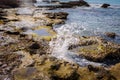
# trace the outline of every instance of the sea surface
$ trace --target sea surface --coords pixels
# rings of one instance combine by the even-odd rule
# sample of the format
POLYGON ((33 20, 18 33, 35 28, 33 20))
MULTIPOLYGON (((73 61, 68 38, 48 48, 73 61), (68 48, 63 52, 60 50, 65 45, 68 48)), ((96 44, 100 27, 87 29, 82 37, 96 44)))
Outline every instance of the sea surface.
MULTIPOLYGON (((87 1, 89 3, 105 3, 114 4, 118 4, 119 5, 120 4, 120 0, 84 0, 87 1)), ((79 1, 77 0, 58 0, 63 2, 74 1, 79 1)))

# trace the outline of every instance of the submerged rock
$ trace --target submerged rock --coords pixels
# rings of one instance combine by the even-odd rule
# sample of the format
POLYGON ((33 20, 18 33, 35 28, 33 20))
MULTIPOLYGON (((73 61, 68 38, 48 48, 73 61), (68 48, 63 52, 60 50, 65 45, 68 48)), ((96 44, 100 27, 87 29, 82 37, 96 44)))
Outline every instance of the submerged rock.
POLYGON ((101 7, 103 8, 107 8, 111 5, 109 4, 105 4, 107 3, 103 4, 101 7))

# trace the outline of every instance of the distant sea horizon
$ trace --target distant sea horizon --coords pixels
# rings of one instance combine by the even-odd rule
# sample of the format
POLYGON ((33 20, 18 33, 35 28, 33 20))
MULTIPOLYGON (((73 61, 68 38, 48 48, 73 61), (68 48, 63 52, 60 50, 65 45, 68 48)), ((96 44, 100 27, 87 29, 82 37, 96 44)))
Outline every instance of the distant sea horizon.
MULTIPOLYGON (((87 3, 99 4, 107 3, 113 5, 120 5, 120 0, 83 0, 85 1, 89 2, 87 3)), ((63 2, 72 1, 78 1, 76 0, 58 0, 63 2)))

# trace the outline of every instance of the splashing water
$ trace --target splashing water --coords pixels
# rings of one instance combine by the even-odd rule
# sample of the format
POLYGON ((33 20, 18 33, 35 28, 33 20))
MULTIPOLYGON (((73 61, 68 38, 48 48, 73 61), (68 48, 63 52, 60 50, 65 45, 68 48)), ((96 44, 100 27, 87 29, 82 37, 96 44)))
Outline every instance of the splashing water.
POLYGON ((84 27, 81 27, 75 23, 71 23, 70 25, 66 24, 60 27, 55 29, 57 33, 57 35, 56 39, 51 40, 51 42, 49 44, 51 49, 52 55, 53 56, 59 59, 63 59, 64 60, 72 63, 76 63, 80 65, 80 66, 84 66, 91 65, 98 66, 103 65, 103 64, 92 62, 89 61, 82 57, 77 56, 75 53, 68 50, 69 46, 73 44, 78 44, 79 42, 79 38, 76 36, 74 35, 76 34, 85 29, 80 29, 84 27))

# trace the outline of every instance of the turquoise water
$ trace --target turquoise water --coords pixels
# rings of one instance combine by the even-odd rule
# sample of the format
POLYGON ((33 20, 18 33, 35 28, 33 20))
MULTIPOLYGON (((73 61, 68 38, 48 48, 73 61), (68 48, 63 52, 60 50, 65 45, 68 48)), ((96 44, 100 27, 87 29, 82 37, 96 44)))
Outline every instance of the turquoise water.
MULTIPOLYGON (((120 4, 120 0, 84 0, 87 1, 89 3, 99 3, 97 4, 101 3, 105 3, 114 4, 120 4)), ((58 0, 64 2, 73 1, 77 1, 75 0, 58 0)))
POLYGON ((96 3, 100 4, 105 3, 113 4, 114 5, 115 4, 120 5, 120 0, 84 0, 87 1, 89 3, 96 3))

